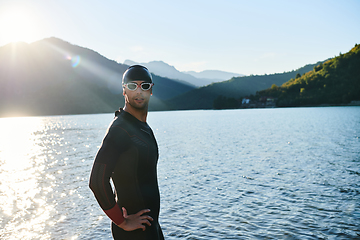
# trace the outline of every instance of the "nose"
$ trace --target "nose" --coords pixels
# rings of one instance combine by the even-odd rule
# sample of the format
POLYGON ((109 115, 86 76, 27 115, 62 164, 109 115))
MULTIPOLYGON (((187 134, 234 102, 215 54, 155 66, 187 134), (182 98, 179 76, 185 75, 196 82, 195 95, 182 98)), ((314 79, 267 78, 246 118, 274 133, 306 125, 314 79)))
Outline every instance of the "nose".
POLYGON ((137 89, 134 91, 137 93, 141 93, 142 91, 141 86, 142 85, 138 84, 137 89))

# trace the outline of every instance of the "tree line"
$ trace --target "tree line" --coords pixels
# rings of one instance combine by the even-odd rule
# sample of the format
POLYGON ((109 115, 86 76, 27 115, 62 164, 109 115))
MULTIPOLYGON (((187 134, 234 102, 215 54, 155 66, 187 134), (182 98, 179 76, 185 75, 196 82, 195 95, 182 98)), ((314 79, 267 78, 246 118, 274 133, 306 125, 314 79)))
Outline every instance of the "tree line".
MULTIPOLYGON (((259 91, 254 95, 246 96, 254 102, 266 97, 276 99, 276 106, 282 107, 297 106, 308 106, 326 104, 334 105, 341 104, 347 104, 353 101, 360 101, 360 45, 356 44, 348 53, 344 54, 341 53, 333 58, 314 66, 312 70, 303 74, 297 73, 295 77, 284 83, 280 86, 274 84, 269 88, 259 91)), ((219 96, 213 103, 214 109, 225 108, 231 108, 237 102, 238 104, 241 98, 235 99, 219 96), (220 104, 224 104, 223 108, 220 104)))

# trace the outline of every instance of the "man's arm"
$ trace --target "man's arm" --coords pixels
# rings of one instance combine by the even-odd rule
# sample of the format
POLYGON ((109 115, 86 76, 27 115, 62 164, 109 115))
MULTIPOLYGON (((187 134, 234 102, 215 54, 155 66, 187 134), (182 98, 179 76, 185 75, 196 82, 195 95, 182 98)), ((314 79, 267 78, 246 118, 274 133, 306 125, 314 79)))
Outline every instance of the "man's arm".
POLYGON ((115 224, 120 225, 124 220, 123 214, 120 208, 116 203, 115 199, 115 195, 111 186, 110 181, 111 176, 114 169, 116 165, 120 155, 129 148, 129 136, 125 130, 121 128, 117 127, 110 127, 104 138, 101 146, 97 153, 91 172, 89 184, 90 189, 92 190, 96 199, 100 206, 106 214, 115 224))
POLYGON ((102 145, 97 153, 91 173, 90 177, 89 186, 100 206, 108 217, 117 225, 127 231, 131 231, 139 228, 145 230, 145 226, 143 224, 151 225, 150 222, 154 220, 149 216, 143 214, 150 211, 149 209, 144 209, 133 215, 127 215, 127 211, 124 207, 122 211, 115 201, 115 195, 111 186, 110 181, 111 175, 121 153, 127 150, 129 142, 130 142, 129 137, 126 131, 117 127, 111 127, 109 130, 103 141, 102 145))
POLYGON ((110 177, 106 170, 110 167, 105 164, 95 162, 92 169, 91 174, 89 185, 90 188, 93 192, 100 206, 108 217, 116 224, 119 225, 124 221, 123 213, 119 207, 116 203, 115 198, 110 182, 110 177))

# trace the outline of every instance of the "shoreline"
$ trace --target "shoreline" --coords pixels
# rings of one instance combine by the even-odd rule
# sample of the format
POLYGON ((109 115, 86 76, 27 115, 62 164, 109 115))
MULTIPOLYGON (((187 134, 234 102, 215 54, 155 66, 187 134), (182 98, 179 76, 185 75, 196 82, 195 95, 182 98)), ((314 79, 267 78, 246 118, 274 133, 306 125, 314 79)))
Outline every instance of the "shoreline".
MULTIPOLYGON (((204 110, 229 110, 244 109, 265 108, 299 108, 304 107, 302 108, 313 107, 341 107, 356 106, 360 106, 360 101, 352 101, 351 103, 345 104, 326 104, 308 105, 304 105, 284 106, 268 105, 250 104, 247 106, 241 106, 238 108, 210 109, 181 109, 175 110, 176 109, 152 110, 148 111, 150 112, 173 111, 183 111, 204 110)), ((115 112, 115 109, 114 112, 107 112, 79 113, 57 114, 48 114, 44 113, 43 115, 28 115, 6 116, 0 116, 0 119, 12 118, 31 117, 51 117, 62 116, 79 115, 83 115, 104 114, 111 114, 115 112)))

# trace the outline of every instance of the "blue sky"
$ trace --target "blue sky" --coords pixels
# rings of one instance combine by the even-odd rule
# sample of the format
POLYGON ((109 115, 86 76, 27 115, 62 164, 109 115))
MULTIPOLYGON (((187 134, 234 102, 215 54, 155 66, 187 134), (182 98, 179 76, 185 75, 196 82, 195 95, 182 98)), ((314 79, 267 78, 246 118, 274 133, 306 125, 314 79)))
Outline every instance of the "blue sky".
POLYGON ((98 1, 90 0, 63 0, 59 1, 37 0, 0 0, 0 47, 12 41, 24 41, 29 43, 49 37, 57 37, 73 44, 92 49, 108 58, 122 63, 127 59, 139 62, 147 62, 160 59, 182 71, 199 71, 212 69, 247 74, 266 74, 288 71, 347 52, 357 43, 360 44, 360 0, 346 0, 342 1, 324 0, 284 1, 280 0, 266 1, 256 0, 252 1, 232 0, 211 1, 185 0, 177 1, 155 0, 151 1, 141 0, 133 1, 111 0, 98 1))

